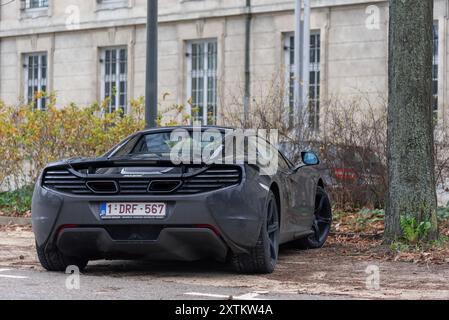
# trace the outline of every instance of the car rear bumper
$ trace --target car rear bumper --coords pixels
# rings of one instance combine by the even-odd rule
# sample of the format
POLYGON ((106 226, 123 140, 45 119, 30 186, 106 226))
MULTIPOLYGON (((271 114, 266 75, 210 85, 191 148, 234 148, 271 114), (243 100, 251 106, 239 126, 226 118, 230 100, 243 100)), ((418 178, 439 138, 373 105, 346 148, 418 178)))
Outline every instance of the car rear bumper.
POLYGON ((180 261, 194 261, 206 259, 213 259, 219 261, 225 261, 228 253, 228 247, 222 240, 213 230, 206 228, 163 228, 155 240, 140 240, 126 241, 113 239, 110 233, 104 228, 81 228, 71 227, 60 230, 58 234, 56 244, 59 250, 69 256, 76 256, 86 258, 90 260, 107 259, 142 259, 157 260, 180 261))
POLYGON ((68 255, 80 256, 81 251, 93 249, 88 253, 101 258, 120 258, 128 252, 130 256, 147 257, 153 259, 195 260, 210 257, 213 250, 213 258, 221 260, 226 254, 228 249, 235 253, 244 253, 256 245, 263 222, 264 208, 268 192, 257 183, 246 182, 239 185, 203 194, 184 196, 82 196, 69 195, 45 188, 38 183, 33 196, 32 213, 33 228, 38 246, 57 246, 68 255), (163 202, 167 204, 167 216, 162 219, 121 219, 105 220, 100 217, 101 202, 163 202), (120 239, 115 239, 108 230, 109 227, 153 227, 161 229, 157 238, 142 240, 139 236, 133 241, 133 230, 120 239))

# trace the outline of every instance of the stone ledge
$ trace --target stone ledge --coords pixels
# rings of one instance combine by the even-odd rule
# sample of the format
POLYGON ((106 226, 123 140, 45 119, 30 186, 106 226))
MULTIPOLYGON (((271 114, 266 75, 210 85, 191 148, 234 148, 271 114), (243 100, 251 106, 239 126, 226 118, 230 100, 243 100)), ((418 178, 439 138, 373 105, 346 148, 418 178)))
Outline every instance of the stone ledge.
POLYGON ((0 225, 23 225, 21 226, 31 225, 32 221, 31 218, 24 218, 12 217, 0 216, 0 225))

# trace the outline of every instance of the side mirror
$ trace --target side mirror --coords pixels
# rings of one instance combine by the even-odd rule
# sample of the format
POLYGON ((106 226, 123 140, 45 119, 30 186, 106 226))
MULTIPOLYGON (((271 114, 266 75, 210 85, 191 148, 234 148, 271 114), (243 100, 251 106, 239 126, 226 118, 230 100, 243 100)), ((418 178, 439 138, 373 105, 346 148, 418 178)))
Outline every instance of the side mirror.
POLYGON ((302 152, 301 155, 303 164, 307 166, 315 166, 320 164, 320 161, 317 155, 313 152, 302 152))

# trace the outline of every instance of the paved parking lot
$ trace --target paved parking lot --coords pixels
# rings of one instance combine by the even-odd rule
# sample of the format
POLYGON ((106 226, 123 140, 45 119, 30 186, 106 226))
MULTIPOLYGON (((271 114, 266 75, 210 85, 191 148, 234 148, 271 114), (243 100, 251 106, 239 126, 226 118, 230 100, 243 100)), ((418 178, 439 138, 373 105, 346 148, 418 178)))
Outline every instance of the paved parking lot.
MULTIPOLYGON (((328 299, 333 298, 328 296, 316 296, 305 294, 271 292, 267 290, 252 290, 252 288, 244 286, 240 287, 219 287, 206 284, 177 281, 175 275, 169 279, 151 275, 151 272, 135 271, 140 267, 135 265, 129 266, 124 270, 116 265, 106 273, 102 267, 91 267, 88 273, 80 276, 78 290, 72 277, 62 274, 16 269, 0 269, 0 299, 117 299, 187 300, 198 299, 240 300, 301 299, 328 299)), ((182 272, 178 272, 178 276, 182 276, 182 272)))
POLYGON ((445 266, 430 265, 426 266, 407 263, 378 261, 365 257, 342 255, 342 249, 333 243, 321 250, 305 252, 286 247, 281 251, 280 262, 276 271, 273 275, 253 276, 238 275, 226 266, 214 263, 164 263, 105 261, 90 263, 86 271, 78 279, 66 274, 45 272, 38 264, 34 250, 34 237, 28 226, 24 228, 0 228, 0 299, 240 299, 244 300, 259 299, 344 299, 352 298, 372 299, 394 298, 398 299, 417 299, 426 298, 449 299, 449 269, 445 266), (370 285, 372 272, 379 269, 379 288, 370 285))

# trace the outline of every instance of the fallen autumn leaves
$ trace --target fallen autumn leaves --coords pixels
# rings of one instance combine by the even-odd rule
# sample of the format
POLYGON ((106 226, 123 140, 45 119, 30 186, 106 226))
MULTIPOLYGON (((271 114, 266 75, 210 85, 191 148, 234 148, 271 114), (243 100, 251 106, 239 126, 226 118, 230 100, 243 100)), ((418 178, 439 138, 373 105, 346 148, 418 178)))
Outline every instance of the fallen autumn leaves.
POLYGON ((441 219, 440 226, 441 240, 430 245, 426 244, 422 244, 414 246, 403 244, 398 242, 392 245, 385 245, 382 240, 384 227, 384 222, 382 216, 382 212, 378 210, 363 210, 359 212, 347 213, 335 211, 332 237, 331 235, 328 245, 334 245, 339 247, 342 255, 357 257, 361 259, 377 259, 385 261, 393 261, 408 262, 418 264, 449 264, 449 219, 441 219))

